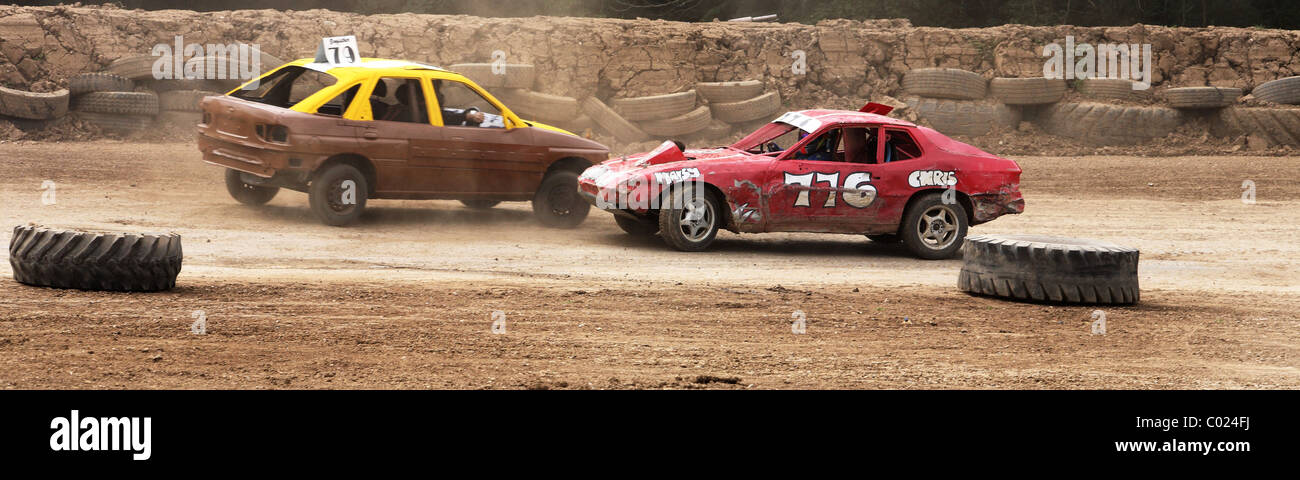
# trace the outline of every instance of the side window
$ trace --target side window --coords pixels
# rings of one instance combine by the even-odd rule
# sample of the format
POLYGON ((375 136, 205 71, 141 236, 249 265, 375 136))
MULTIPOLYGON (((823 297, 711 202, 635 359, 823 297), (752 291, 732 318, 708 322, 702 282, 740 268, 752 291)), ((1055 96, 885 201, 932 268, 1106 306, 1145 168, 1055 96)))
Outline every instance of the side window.
POLYGON ((369 100, 374 120, 428 124, 427 105, 422 84, 420 79, 387 77, 377 80, 369 100))
POLYGON ((902 130, 889 129, 884 131, 885 145, 884 157, 881 163, 909 160, 920 157, 922 152, 919 147, 910 134, 902 130))
POLYGON ((448 80, 434 80, 433 85, 434 92, 443 120, 443 124, 447 126, 473 126, 489 128, 504 128, 504 119, 500 110, 476 91, 461 82, 448 80), (481 113, 481 121, 474 120, 480 117, 481 113))
POLYGON ((257 87, 251 90, 241 90, 232 94, 234 97, 284 108, 288 108, 320 90, 336 83, 338 79, 331 75, 297 66, 291 66, 282 68, 262 79, 257 87))
POLYGON ((290 87, 289 104, 296 104, 307 97, 326 87, 334 85, 338 80, 331 75, 314 70, 304 69, 303 72, 294 79, 290 87))
POLYGON ((323 104, 317 109, 316 113, 322 115, 341 117, 356 96, 362 84, 358 83, 342 92, 323 104))
POLYGON ((871 129, 864 127, 851 127, 849 128, 844 128, 841 142, 842 160, 849 163, 875 163, 875 152, 876 143, 872 140, 871 129))
POLYGON ((842 161, 843 157, 839 148, 841 132, 840 128, 833 128, 823 132, 797 149, 790 158, 802 160, 825 161, 842 161))

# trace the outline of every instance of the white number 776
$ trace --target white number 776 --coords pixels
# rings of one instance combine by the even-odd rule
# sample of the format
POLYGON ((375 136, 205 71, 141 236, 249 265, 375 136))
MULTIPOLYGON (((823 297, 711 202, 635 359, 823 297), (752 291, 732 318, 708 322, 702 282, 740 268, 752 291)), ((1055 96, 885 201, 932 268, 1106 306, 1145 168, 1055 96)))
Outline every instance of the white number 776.
MULTIPOLYGON (((841 189, 841 195, 846 203, 856 208, 865 208, 873 202, 877 195, 877 189, 870 184, 871 178, 870 172, 855 172, 846 176, 841 189)), ((794 206, 799 207, 810 207, 810 193, 813 183, 827 183, 832 190, 838 185, 839 173, 826 173, 816 172, 804 174, 794 174, 784 171, 784 184, 804 187, 798 191, 794 206)), ((822 206, 830 209, 836 205, 836 195, 832 192, 822 206)))

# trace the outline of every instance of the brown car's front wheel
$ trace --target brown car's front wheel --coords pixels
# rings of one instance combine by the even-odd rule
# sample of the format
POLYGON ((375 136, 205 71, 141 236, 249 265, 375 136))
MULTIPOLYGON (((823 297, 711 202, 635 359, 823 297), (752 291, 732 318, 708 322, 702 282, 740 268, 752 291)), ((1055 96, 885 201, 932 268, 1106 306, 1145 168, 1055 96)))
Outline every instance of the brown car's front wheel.
POLYGON ((577 184, 578 174, 570 171, 557 171, 546 176, 536 193, 532 202, 534 214, 543 225, 560 228, 572 228, 580 224, 588 216, 590 205, 578 193, 578 188, 577 184))
POLYGON ((231 169, 227 169, 225 175, 225 180, 228 191, 232 197, 242 204, 253 205, 261 205, 266 203, 276 196, 280 187, 271 187, 252 185, 244 182, 239 171, 231 169))
POLYGON ((327 225, 338 226, 350 224, 359 218, 366 204, 368 185, 366 178, 357 168, 346 164, 335 164, 324 169, 315 176, 309 187, 309 202, 314 213, 327 225))

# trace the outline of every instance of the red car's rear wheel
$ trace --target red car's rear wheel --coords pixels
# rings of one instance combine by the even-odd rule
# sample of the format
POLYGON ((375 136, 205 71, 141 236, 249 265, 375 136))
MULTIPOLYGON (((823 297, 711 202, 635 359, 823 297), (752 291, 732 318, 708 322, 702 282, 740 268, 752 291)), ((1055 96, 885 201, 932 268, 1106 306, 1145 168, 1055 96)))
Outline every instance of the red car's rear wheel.
POLYGON ((904 217, 900 230, 905 245, 917 256, 924 259, 942 259, 952 257, 961 247, 968 228, 969 220, 964 207, 959 202, 949 203, 943 202, 940 193, 930 193, 923 196, 910 205, 904 217))

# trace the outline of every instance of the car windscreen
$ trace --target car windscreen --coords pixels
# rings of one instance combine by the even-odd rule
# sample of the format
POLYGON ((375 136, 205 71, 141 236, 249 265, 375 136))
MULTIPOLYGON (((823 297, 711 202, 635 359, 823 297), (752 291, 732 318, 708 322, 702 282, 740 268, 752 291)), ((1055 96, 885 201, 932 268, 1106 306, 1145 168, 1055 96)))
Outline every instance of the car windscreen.
POLYGON ((734 143, 731 147, 739 150, 748 151, 752 153, 766 153, 774 150, 765 150, 764 148, 767 144, 775 142, 779 140, 785 140, 787 144, 779 145, 780 149, 774 151, 789 147, 799 138, 791 135, 791 139, 781 139, 797 128, 792 125, 780 122, 773 122, 763 126, 751 134, 734 143))
POLYGON ((284 108, 288 108, 320 90, 333 85, 339 80, 330 74, 298 66, 289 66, 281 69, 262 79, 255 88, 238 90, 232 96, 243 99, 284 108))

